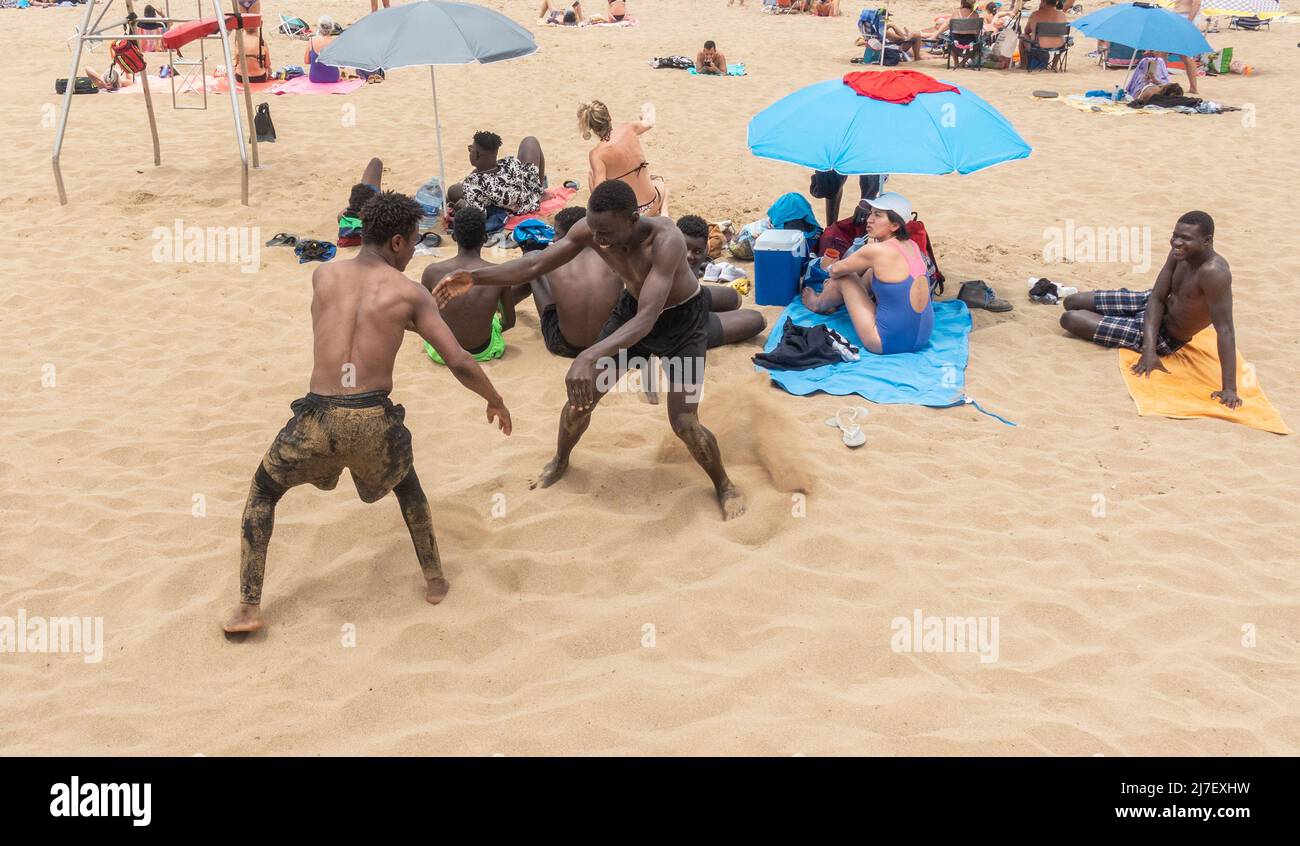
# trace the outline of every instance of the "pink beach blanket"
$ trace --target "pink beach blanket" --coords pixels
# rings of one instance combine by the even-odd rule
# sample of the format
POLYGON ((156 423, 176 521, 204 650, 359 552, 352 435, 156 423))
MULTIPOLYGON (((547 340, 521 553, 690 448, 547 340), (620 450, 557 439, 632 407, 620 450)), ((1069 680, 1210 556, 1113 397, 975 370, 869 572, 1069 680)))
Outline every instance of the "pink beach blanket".
POLYGON ((306 76, 300 76, 279 85, 272 89, 272 93, 277 95, 290 94, 348 94, 368 84, 364 79, 347 79, 332 83, 314 83, 306 76))
POLYGON ((578 192, 574 189, 561 186, 547 189, 544 193, 540 205, 539 211, 535 213, 516 215, 507 219, 503 227, 508 231, 513 230, 520 222, 532 218, 550 218, 567 205, 570 199, 578 192))

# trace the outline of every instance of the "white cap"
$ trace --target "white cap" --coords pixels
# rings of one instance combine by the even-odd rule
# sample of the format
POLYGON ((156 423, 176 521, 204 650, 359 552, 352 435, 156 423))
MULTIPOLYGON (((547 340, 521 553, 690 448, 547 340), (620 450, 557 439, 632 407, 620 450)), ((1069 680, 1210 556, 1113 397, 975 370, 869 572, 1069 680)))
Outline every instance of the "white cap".
POLYGON ((873 208, 888 211, 893 211, 906 221, 912 216, 912 204, 901 195, 895 192, 884 192, 874 199, 862 201, 873 208))

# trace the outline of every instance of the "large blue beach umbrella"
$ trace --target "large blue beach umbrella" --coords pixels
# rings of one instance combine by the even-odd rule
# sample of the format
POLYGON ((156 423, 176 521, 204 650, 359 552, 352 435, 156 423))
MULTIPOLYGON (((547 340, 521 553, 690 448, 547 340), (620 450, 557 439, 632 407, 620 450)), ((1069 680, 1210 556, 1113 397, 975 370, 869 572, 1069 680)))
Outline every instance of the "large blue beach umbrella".
POLYGON ((759 112, 749 123, 748 142, 753 155, 792 163, 817 170, 835 170, 842 174, 968 174, 1002 162, 1028 157, 1032 149, 996 109, 967 89, 919 94, 908 104, 897 104, 861 95, 841 80, 829 80, 800 89, 759 112))
POLYGON ((441 183, 444 196, 447 189, 437 102, 435 65, 444 65, 497 62, 529 55, 539 48, 528 30, 501 14, 479 5, 441 0, 423 0, 388 8, 369 14, 343 32, 322 50, 318 60, 327 65, 373 71, 426 65, 430 67, 441 183))
POLYGON ((1181 56, 1196 56, 1212 51, 1209 43, 1193 23, 1186 18, 1168 10, 1145 4, 1131 3, 1107 7, 1072 22, 1071 26, 1091 38, 1121 44, 1134 49, 1163 52, 1181 56))

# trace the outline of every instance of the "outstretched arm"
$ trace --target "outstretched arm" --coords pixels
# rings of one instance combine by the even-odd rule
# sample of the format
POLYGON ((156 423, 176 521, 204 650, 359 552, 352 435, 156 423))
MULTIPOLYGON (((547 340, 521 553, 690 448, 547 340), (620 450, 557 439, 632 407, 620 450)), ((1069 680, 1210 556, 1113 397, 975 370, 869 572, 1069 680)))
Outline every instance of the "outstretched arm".
POLYGON ((512 429, 511 417, 502 400, 487 376, 478 364, 457 342, 454 335, 441 316, 433 297, 421 287, 414 286, 412 291, 414 314, 411 322, 417 333, 434 347, 457 380, 464 386, 487 401, 487 421, 496 420, 502 432, 509 436, 512 429))
POLYGON ((654 127, 656 120, 656 115, 655 108, 652 103, 648 102, 642 105, 640 118, 632 124, 634 131, 639 135, 649 131, 654 127))
POLYGON ((1210 395, 1229 408, 1238 408, 1242 402, 1236 394, 1236 349, 1231 296, 1231 275, 1226 268, 1211 270, 1201 285, 1209 306, 1210 314, 1217 336, 1217 349, 1221 367, 1221 390, 1210 395))
POLYGON ((448 302, 465 293, 474 285, 512 286, 527 282, 572 260, 590 243, 590 233, 584 221, 578 221, 566 237, 553 243, 544 250, 531 252, 523 257, 506 263, 472 271, 459 270, 445 276, 434 288, 434 295, 439 305, 445 306, 448 302))

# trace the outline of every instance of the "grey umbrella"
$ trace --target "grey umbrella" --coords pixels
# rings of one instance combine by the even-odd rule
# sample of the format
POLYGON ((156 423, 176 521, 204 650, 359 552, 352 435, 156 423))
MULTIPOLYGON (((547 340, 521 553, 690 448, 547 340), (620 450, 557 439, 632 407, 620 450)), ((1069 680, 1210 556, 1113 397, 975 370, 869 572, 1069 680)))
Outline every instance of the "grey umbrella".
POLYGON ((334 39, 320 54, 319 61, 327 65, 371 71, 428 65, 430 69, 442 192, 447 192, 437 99, 435 65, 497 62, 529 55, 538 49, 532 35, 524 28, 498 12, 474 4, 441 0, 423 0, 380 10, 363 18, 334 39))

